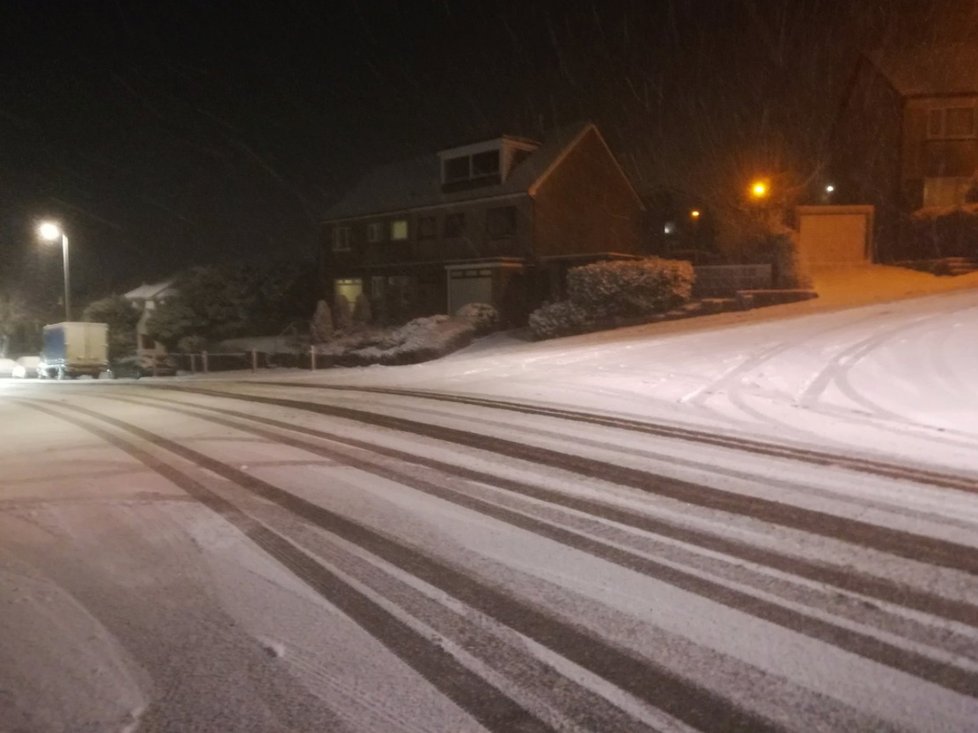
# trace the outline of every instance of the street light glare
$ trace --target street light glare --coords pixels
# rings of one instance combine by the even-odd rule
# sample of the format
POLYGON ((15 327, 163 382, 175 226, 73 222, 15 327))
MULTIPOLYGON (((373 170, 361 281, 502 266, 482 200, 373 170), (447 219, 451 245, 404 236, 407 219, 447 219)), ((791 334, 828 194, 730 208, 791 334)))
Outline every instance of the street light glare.
POLYGON ((768 194, 769 190, 768 184, 764 181, 756 181, 751 184, 750 190, 752 198, 759 199, 765 198, 768 194))
POLYGON ((43 222, 38 228, 38 232, 42 239, 49 241, 55 241, 61 238, 62 234, 61 228, 56 223, 50 222, 43 222))

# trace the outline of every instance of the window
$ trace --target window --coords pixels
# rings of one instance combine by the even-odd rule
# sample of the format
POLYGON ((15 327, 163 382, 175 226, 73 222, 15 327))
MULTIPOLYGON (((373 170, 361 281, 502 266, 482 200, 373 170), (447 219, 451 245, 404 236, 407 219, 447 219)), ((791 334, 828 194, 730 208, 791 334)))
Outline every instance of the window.
POLYGON ((476 154, 472 156, 472 178, 499 174, 499 152, 495 150, 485 152, 476 154))
POLYGON ((344 226, 338 226, 333 229, 332 244, 333 252, 350 251, 350 234, 351 232, 350 227, 344 226))
POLYGON ((932 139, 965 139, 975 137, 975 107, 949 107, 947 108, 936 108, 929 110, 927 120, 927 138, 932 139))
POLYGON ((435 216, 427 216, 425 217, 421 217, 418 222, 418 238, 423 240, 436 238, 437 234, 437 221, 435 216))
POLYGON ((372 243, 379 242, 383 240, 383 231, 384 227, 382 222, 370 222, 367 227, 367 240, 372 243))
POLYGON ((512 206, 488 209, 486 218, 487 232, 490 238, 498 238, 507 237, 515 235, 517 226, 516 215, 516 208, 512 206))
POLYGON ((463 157, 452 158, 444 161, 444 178, 445 182, 452 181, 467 180, 470 176, 470 160, 468 156, 461 156, 463 157))
POLYGON ((399 219, 391 222, 391 239, 396 241, 401 240, 406 240, 408 237, 408 223, 407 219, 399 219))
POLYGON ((459 237, 464 235, 466 226, 464 213, 453 213, 445 216, 443 230, 444 237, 449 238, 459 237))

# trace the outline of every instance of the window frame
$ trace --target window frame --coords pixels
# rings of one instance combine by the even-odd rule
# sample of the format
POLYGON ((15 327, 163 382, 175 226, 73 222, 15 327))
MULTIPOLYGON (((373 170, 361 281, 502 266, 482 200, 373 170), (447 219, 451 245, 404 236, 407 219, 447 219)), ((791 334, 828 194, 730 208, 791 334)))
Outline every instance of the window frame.
POLYGON ((370 243, 375 243, 383 241, 384 228, 384 224, 381 220, 367 223, 367 241, 370 243))
POLYGON ((352 230, 350 226, 334 226, 332 233, 332 252, 347 252, 351 251, 352 230))
POLYGON ((953 105, 935 106, 928 108, 926 124, 926 140, 965 140, 974 139, 978 133, 978 116, 975 105, 953 105), (950 113, 963 110, 970 112, 970 130, 964 133, 952 134, 948 133, 948 120, 950 113))
POLYGON ((516 237, 518 230, 518 216, 517 207, 513 205, 507 206, 493 207, 486 210, 486 234, 491 239, 502 239, 516 237), (494 230, 494 224, 498 225, 501 220, 508 226, 494 230), (495 220, 494 217, 500 217, 495 220))
POLYGON ((463 212, 455 212, 447 214, 443 217, 442 228, 443 239, 452 239, 464 237, 466 233, 468 224, 466 214, 463 210, 463 212), (450 230, 450 226, 455 223, 459 223, 457 229, 450 230))
POLYGON ((410 228, 408 220, 406 217, 391 219, 389 230, 391 241, 408 241, 410 238, 410 228), (398 225, 403 225, 403 236, 398 236, 396 229, 400 226, 398 225))

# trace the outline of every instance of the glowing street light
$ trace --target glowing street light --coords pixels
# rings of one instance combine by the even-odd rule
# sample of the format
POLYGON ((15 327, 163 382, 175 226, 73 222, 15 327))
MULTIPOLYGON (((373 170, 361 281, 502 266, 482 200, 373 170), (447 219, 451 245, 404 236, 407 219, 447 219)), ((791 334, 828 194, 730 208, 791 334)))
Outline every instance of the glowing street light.
POLYGON ((698 220, 701 216, 701 211, 697 209, 694 209, 690 211, 690 218, 694 220, 698 220))
POLYGON ((835 187, 833 184, 829 184, 825 186, 825 191, 827 194, 831 194, 835 191, 835 187))
POLYGON ((67 236, 59 224, 49 221, 40 223, 38 230, 38 234, 44 241, 53 242, 60 240, 63 252, 64 288, 65 320, 71 322, 70 295, 69 254, 69 244, 67 236))
POLYGON ((750 186, 750 196, 755 200, 762 200, 768 197, 770 192, 769 182, 763 180, 754 180, 750 186))

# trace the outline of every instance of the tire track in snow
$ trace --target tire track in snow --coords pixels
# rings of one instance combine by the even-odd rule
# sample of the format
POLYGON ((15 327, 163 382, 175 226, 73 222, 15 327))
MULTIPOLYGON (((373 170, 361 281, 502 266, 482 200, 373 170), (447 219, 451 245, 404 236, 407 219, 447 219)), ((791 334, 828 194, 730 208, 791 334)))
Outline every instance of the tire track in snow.
MULTIPOLYGON (((55 409, 36 400, 16 399, 32 409, 76 425, 126 453, 153 471, 163 476, 234 526, 265 552, 275 559, 322 597, 367 630, 371 635, 489 730, 504 733, 517 730, 528 733, 552 729, 468 669, 438 645, 423 637, 284 538, 196 480, 141 448, 115 434, 65 412, 66 406, 59 403, 55 409)), ((233 481, 227 474, 232 471, 239 478, 248 476, 161 438, 139 428, 77 406, 68 409, 135 435, 151 444, 178 449, 169 451, 233 481)))
MULTIPOLYGON (((288 388, 392 395, 477 406, 526 414, 555 417, 587 424, 594 424, 633 432, 695 443, 699 443, 767 456, 778 457, 819 466, 834 466, 882 477, 916 482, 971 493, 978 493, 978 477, 969 478, 925 468, 911 467, 882 460, 828 452, 821 450, 768 442, 700 429, 671 424, 656 423, 568 409, 458 394, 417 390, 313 384, 256 380, 248 383, 288 388)), ((173 386, 152 385, 152 389, 183 391, 229 397, 235 393, 173 386)))
POLYGON ((566 471, 590 478, 598 479, 705 508, 756 519, 775 525, 849 543, 973 575, 978 575, 978 554, 973 548, 937 538, 880 526, 850 518, 702 485, 571 454, 453 428, 432 425, 357 409, 286 399, 204 389, 175 388, 180 391, 276 406, 347 419, 362 423, 423 436, 566 471))
MULTIPOLYGON (((765 718, 694 682, 685 679, 655 662, 603 641, 577 625, 556 618, 436 559, 322 507, 187 447, 134 425, 79 406, 71 406, 71 410, 124 431, 228 480, 249 493, 276 504, 308 522, 360 547, 377 557, 444 591, 474 609, 485 614, 660 710, 688 724, 705 730, 754 731, 777 731, 782 729, 765 718)), ((267 530, 248 515, 243 515, 244 524, 250 531, 259 526, 258 537, 269 543, 275 557, 280 558, 282 542, 301 555, 298 571, 304 579, 319 566, 285 539, 267 530), (269 532, 275 539, 263 537, 269 532)), ((228 502, 202 487, 213 499, 218 510, 239 512, 228 502)), ((162 471, 184 479, 176 470, 148 454, 148 458, 162 471)), ((91 427, 74 417, 62 416, 67 419, 91 427)), ((57 415, 52 409, 35 406, 40 410, 57 415)), ((523 730, 511 726, 502 730, 523 730)))
MULTIPOLYGON (((264 424, 329 440, 407 463, 422 466, 478 484, 489 484, 506 491, 665 538, 723 556, 730 557, 851 593, 888 604, 910 609, 978 628, 978 605, 958 601, 858 571, 851 567, 840 568, 830 564, 789 555, 605 503, 560 492, 523 481, 481 471, 334 433, 229 409, 191 403, 195 408, 264 424)), ((173 404, 172 400, 141 395, 140 398, 159 404, 173 404)))
MULTIPOLYGON (((862 632, 763 598, 608 543, 469 495, 396 469, 365 456, 354 455, 264 429, 239 420, 231 420, 177 407, 171 404, 153 404, 157 408, 193 416, 219 425, 262 437, 273 443, 284 444, 408 487, 591 555, 768 622, 965 694, 973 694, 978 688, 978 670, 966 670, 862 632)), ((145 405, 143 399, 115 398, 122 401, 145 405)), ((272 421, 260 418, 242 416, 251 423, 272 421)), ((294 430, 293 426, 279 422, 280 429, 294 430)), ((319 433, 319 438, 334 439, 329 434, 319 433)), ((403 455, 404 463, 413 462, 411 456, 403 455)), ((303 428, 304 433, 316 432, 303 428)))

